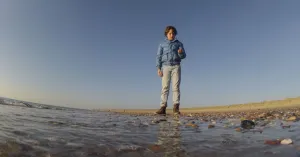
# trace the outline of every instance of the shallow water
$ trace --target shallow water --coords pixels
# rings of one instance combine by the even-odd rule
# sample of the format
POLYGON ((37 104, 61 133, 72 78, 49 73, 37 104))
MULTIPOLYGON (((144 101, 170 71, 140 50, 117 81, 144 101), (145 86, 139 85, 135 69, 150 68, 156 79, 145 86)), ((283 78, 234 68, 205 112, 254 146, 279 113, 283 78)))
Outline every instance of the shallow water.
POLYGON ((292 128, 282 129, 280 126, 281 121, 277 120, 273 121, 265 126, 262 133, 250 131, 244 133, 235 131, 235 127, 239 125, 239 120, 217 120, 214 128, 208 128, 208 123, 197 119, 183 117, 178 120, 171 118, 153 124, 152 120, 160 118, 151 116, 137 116, 121 115, 114 113, 96 112, 85 110, 78 110, 74 109, 66 110, 41 109, 16 106, 0 105, 0 157, 10 156, 15 157, 19 156, 28 157, 85 157, 89 156, 94 157, 112 157, 116 156, 127 157, 150 157, 154 156, 187 157, 230 157, 234 156, 241 157, 258 157, 265 156, 280 157, 284 156, 295 157, 300 157, 300 127, 300 123, 290 123, 292 128), (295 142, 291 145, 268 145, 264 144, 264 140, 269 139, 277 139, 280 138, 290 138, 295 142), (199 127, 192 127, 185 125, 193 121, 199 127))

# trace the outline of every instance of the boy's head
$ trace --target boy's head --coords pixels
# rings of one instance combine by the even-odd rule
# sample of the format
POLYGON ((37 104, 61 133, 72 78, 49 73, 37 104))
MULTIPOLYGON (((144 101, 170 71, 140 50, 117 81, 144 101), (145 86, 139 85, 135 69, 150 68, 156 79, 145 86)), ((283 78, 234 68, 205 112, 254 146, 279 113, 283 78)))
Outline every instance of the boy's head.
POLYGON ((167 26, 165 29, 164 35, 166 36, 168 40, 174 40, 176 35, 177 35, 177 31, 175 27, 173 26, 167 26))

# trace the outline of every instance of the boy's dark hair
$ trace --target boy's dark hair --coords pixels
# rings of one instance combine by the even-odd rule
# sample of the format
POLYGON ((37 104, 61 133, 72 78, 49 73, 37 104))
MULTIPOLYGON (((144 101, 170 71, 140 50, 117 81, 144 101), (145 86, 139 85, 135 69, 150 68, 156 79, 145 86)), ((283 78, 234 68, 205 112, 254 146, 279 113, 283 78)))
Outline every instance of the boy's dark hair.
POLYGON ((177 31, 175 27, 173 26, 167 26, 165 29, 164 35, 167 36, 167 33, 171 30, 173 30, 174 34, 177 35, 177 31))

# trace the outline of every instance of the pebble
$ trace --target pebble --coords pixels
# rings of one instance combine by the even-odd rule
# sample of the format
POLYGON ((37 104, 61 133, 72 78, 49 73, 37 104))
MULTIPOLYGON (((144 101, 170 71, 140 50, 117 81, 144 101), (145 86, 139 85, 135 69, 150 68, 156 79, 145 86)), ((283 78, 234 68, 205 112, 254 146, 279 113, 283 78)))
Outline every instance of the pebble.
POLYGON ((296 116, 292 116, 288 118, 287 121, 293 121, 297 120, 297 117, 296 116))
POLYGON ((159 145, 155 144, 153 145, 149 145, 148 147, 151 151, 155 152, 159 152, 163 151, 163 148, 159 145))
POLYGON ((192 127, 197 128, 199 126, 193 123, 189 123, 185 125, 188 127, 192 127))
POLYGON ((241 132, 242 129, 239 127, 235 129, 237 132, 241 132))
POLYGON ((257 116, 260 118, 264 118, 266 115, 266 113, 263 113, 257 116))
POLYGON ((280 143, 284 145, 292 144, 294 142, 290 139, 283 139, 280 143))
POLYGON ((253 121, 249 120, 243 120, 241 123, 241 127, 244 129, 251 129, 255 127, 255 123, 253 121))
POLYGON ((278 145, 282 142, 279 140, 265 140, 265 142, 263 143, 270 145, 278 145))
POLYGON ((208 128, 214 128, 216 126, 212 124, 210 124, 209 123, 208 128))
POLYGON ((289 125, 282 125, 282 127, 283 129, 292 127, 289 125))

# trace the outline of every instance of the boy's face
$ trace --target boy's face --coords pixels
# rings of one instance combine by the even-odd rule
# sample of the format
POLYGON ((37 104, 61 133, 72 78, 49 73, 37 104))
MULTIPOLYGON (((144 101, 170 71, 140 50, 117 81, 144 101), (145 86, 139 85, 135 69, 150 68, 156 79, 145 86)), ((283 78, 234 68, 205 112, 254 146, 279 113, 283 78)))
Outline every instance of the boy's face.
POLYGON ((170 29, 168 33, 167 34, 167 39, 170 40, 174 40, 175 36, 175 32, 174 34, 173 29, 170 29))

